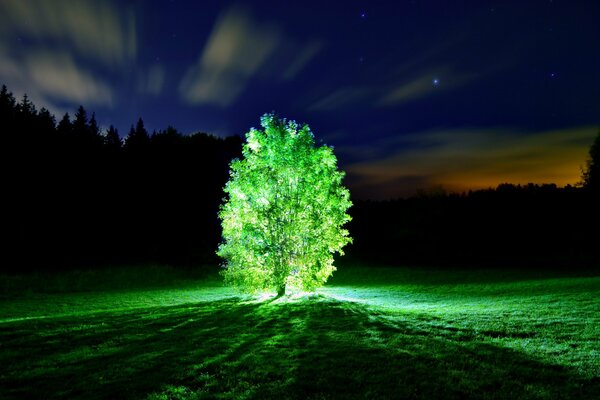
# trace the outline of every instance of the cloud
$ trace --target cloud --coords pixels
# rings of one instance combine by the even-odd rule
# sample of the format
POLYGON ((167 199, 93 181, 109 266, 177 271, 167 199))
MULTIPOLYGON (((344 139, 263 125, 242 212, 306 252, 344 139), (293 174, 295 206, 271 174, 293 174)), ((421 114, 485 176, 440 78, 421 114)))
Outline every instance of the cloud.
POLYGON ((410 80, 397 85, 390 91, 385 92, 377 103, 378 106, 388 106, 404 104, 434 94, 455 89, 473 82, 483 77, 483 74, 475 74, 455 71, 449 68, 446 67, 442 68, 433 69, 410 80), (434 80, 437 80, 437 84, 434 84, 434 80))
POLYGON ((323 42, 314 40, 302 47, 296 52, 296 56, 291 63, 283 73, 283 79, 288 80, 292 79, 297 76, 314 57, 322 50, 324 46, 323 42))
POLYGON ((361 101, 373 94, 373 90, 367 87, 355 87, 350 87, 337 89, 314 101, 308 108, 309 111, 329 111, 343 108, 361 101))
MULTIPOLYGON (((352 185, 360 193, 377 192, 383 197, 396 197, 414 193, 419 188, 441 186, 454 191, 494 187, 501 183, 525 184, 530 183, 555 183, 559 185, 574 184, 580 180, 580 168, 585 162, 589 148, 596 134, 596 127, 574 127, 574 128, 536 133, 494 130, 458 130, 415 133, 372 146, 382 152, 391 146, 399 150, 385 157, 356 162, 346 167, 352 185)), ((376 150, 371 149, 370 156, 377 154, 376 150)))
POLYGON ((26 73, 28 77, 42 95, 74 103, 113 105, 113 92, 109 85, 99 80, 87 71, 81 69, 67 53, 38 52, 30 55, 25 59, 26 73))
POLYGON ((5 80, 12 80, 20 78, 22 75, 22 71, 19 65, 13 60, 4 52, 0 48, 0 77, 5 80))
POLYGON ((110 106, 114 104, 114 92, 109 85, 77 65, 68 53, 51 53, 43 51, 29 54, 22 60, 16 61, 0 53, 0 78, 5 82, 10 82, 10 89, 18 99, 25 93, 37 106, 46 108, 56 115, 64 114, 67 110, 62 106, 57 105, 57 101, 63 103, 110 106))
POLYGON ((0 80, 8 85, 17 96, 27 93, 38 106, 43 106, 55 112, 64 110, 58 104, 63 106, 81 104, 111 106, 115 104, 115 89, 100 75, 116 68, 120 71, 134 63, 137 51, 136 23, 132 12, 121 11, 128 8, 117 9, 113 2, 84 0, 74 2, 66 0, 5 0, 0 3, 0 80))
POLYGON ((334 86, 329 82, 324 83, 316 93, 312 93, 302 100, 301 105, 312 111, 331 111, 342 109, 355 111, 359 105, 362 110, 377 108, 399 107, 432 96, 451 91, 487 78, 501 71, 511 68, 517 60, 512 51, 499 58, 494 52, 493 62, 481 65, 468 60, 456 60, 456 50, 464 46, 470 37, 466 32, 451 32, 445 37, 427 45, 409 41, 398 44, 398 51, 372 59, 360 66, 363 76, 368 76, 369 84, 357 87, 356 70, 346 74, 351 79, 346 81, 336 80, 334 86), (400 60, 397 53, 410 54, 410 57, 400 60), (434 79, 439 79, 439 84, 434 84, 434 79))
POLYGON ((322 46, 319 42, 314 41, 302 46, 292 43, 277 26, 256 21, 247 10, 239 6, 233 6, 222 13, 217 20, 203 51, 195 65, 189 68, 179 86, 180 92, 184 100, 191 104, 209 104, 225 107, 233 103, 243 92, 251 78, 259 74, 262 69, 271 70, 272 65, 280 65, 281 70, 266 75, 272 76, 277 75, 282 79, 291 79, 297 75, 320 50, 322 46), (278 54, 289 54, 290 50, 297 54, 288 61, 278 59, 278 54))
POLYGON ((429 94, 433 93, 437 87, 434 86, 432 82, 433 78, 430 76, 422 76, 412 81, 403 84, 395 88, 390 92, 383 96, 383 98, 379 101, 378 105, 387 105, 404 103, 413 100, 424 97, 429 94))
POLYGON ((4 81, 10 82, 10 90, 18 96, 27 93, 32 101, 39 106, 43 106, 57 113, 61 113, 63 109, 56 106, 55 101, 68 102, 73 104, 100 105, 111 106, 114 102, 114 93, 110 85, 97 78, 93 74, 77 65, 69 53, 62 53, 43 51, 38 51, 25 55, 23 59, 17 60, 12 59, 5 54, 0 54, 0 77, 4 81))
POLYGON ((138 91, 142 94, 155 96, 159 95, 162 91, 164 86, 165 80, 165 69, 161 65, 155 64, 146 71, 140 74, 137 81, 138 91))
POLYGON ((28 40, 35 46, 55 46, 63 49, 70 49, 87 58, 99 61, 108 66, 120 67, 134 60, 137 50, 137 42, 135 18, 132 12, 121 14, 110 2, 104 1, 80 0, 76 1, 64 0, 5 0, 0 3, 0 30, 2 37, 21 37, 28 40))
POLYGON ((215 104, 221 106, 228 106, 237 98, 244 88, 249 78, 256 73, 275 49, 280 39, 280 32, 273 27, 256 24, 244 10, 238 7, 232 7, 219 17, 197 64, 189 69, 180 85, 180 90, 185 100, 192 104, 199 103, 215 104))
MULTIPOLYGON (((396 106, 419 100, 425 97, 453 90, 476 81, 484 77, 488 72, 478 74, 459 71, 448 67, 431 68, 426 72, 409 79, 386 76, 382 75, 381 80, 369 86, 359 86, 351 85, 347 87, 340 87, 327 91, 323 90, 319 98, 313 99, 306 109, 310 111, 331 111, 351 107, 360 103, 364 103, 378 107, 385 107, 396 106), (438 83, 433 83, 436 78, 438 83)), ((401 67, 404 72, 408 74, 406 65, 401 67)))

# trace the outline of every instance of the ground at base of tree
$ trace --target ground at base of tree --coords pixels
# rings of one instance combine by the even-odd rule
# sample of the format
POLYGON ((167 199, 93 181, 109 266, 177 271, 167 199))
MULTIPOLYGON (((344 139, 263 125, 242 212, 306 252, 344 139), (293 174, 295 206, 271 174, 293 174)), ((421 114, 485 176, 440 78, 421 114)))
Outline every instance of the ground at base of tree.
POLYGON ((183 280, 162 288, 139 288, 77 292, 12 294, 0 297, 0 385, 2 398, 59 398, 226 399, 303 398, 313 399, 358 398, 463 398, 518 399, 593 398, 600 392, 600 277, 524 271, 451 271, 409 268, 339 268, 332 280, 315 294, 285 296, 241 297, 211 276, 198 281, 183 280))

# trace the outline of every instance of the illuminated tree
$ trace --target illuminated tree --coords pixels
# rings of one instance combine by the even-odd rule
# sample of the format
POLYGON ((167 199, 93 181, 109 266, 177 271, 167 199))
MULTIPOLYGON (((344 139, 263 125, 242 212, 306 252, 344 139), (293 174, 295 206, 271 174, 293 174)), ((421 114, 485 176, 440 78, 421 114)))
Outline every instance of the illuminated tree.
POLYGON ((216 254, 225 259, 223 274, 226 282, 248 292, 276 289, 278 296, 284 295, 287 286, 311 290, 323 285, 335 269, 333 265, 333 253, 343 254, 342 248, 351 241, 348 231, 341 227, 352 218, 345 213, 351 205, 348 191, 342 184, 343 173, 337 169, 337 160, 330 146, 315 146, 314 137, 308 125, 299 126, 296 122, 278 118, 273 114, 266 114, 260 119, 263 130, 251 129, 246 135, 246 142, 243 146, 243 160, 235 159, 230 163, 230 179, 223 190, 228 194, 219 213, 223 230, 223 241, 216 254))

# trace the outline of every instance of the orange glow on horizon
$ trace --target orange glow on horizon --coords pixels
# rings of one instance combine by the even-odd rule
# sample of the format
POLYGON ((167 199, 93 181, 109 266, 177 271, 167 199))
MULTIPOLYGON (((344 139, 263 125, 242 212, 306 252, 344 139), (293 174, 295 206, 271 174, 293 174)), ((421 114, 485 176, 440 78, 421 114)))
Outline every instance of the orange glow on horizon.
POLYGON ((378 199, 412 196, 420 189, 441 188, 450 192, 464 192, 470 190, 494 188, 503 183, 519 185, 536 184, 555 184, 560 187, 578 184, 581 180, 581 172, 586 163, 590 146, 597 132, 596 127, 576 127, 569 129, 536 133, 507 133, 499 131, 459 131, 429 132, 412 135, 406 141, 417 146, 405 147, 388 157, 353 164, 346 168, 350 185, 358 197, 369 197, 369 193, 378 193, 378 199))

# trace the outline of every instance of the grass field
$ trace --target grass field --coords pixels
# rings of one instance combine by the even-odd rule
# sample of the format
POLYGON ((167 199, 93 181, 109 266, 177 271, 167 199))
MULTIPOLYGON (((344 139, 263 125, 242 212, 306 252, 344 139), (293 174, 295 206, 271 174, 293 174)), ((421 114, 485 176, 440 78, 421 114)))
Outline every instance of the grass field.
POLYGON ((330 282, 316 294, 275 299, 243 297, 223 286, 216 275, 197 278, 181 277, 141 287, 123 285, 120 289, 80 274, 78 285, 63 279, 63 285, 31 285, 39 290, 22 291, 28 281, 4 278, 4 291, 0 299, 0 398, 23 398, 260 399, 401 398, 600 399, 600 276, 519 271, 448 271, 428 269, 341 268, 330 282), (85 284, 97 290, 85 291, 85 284))

